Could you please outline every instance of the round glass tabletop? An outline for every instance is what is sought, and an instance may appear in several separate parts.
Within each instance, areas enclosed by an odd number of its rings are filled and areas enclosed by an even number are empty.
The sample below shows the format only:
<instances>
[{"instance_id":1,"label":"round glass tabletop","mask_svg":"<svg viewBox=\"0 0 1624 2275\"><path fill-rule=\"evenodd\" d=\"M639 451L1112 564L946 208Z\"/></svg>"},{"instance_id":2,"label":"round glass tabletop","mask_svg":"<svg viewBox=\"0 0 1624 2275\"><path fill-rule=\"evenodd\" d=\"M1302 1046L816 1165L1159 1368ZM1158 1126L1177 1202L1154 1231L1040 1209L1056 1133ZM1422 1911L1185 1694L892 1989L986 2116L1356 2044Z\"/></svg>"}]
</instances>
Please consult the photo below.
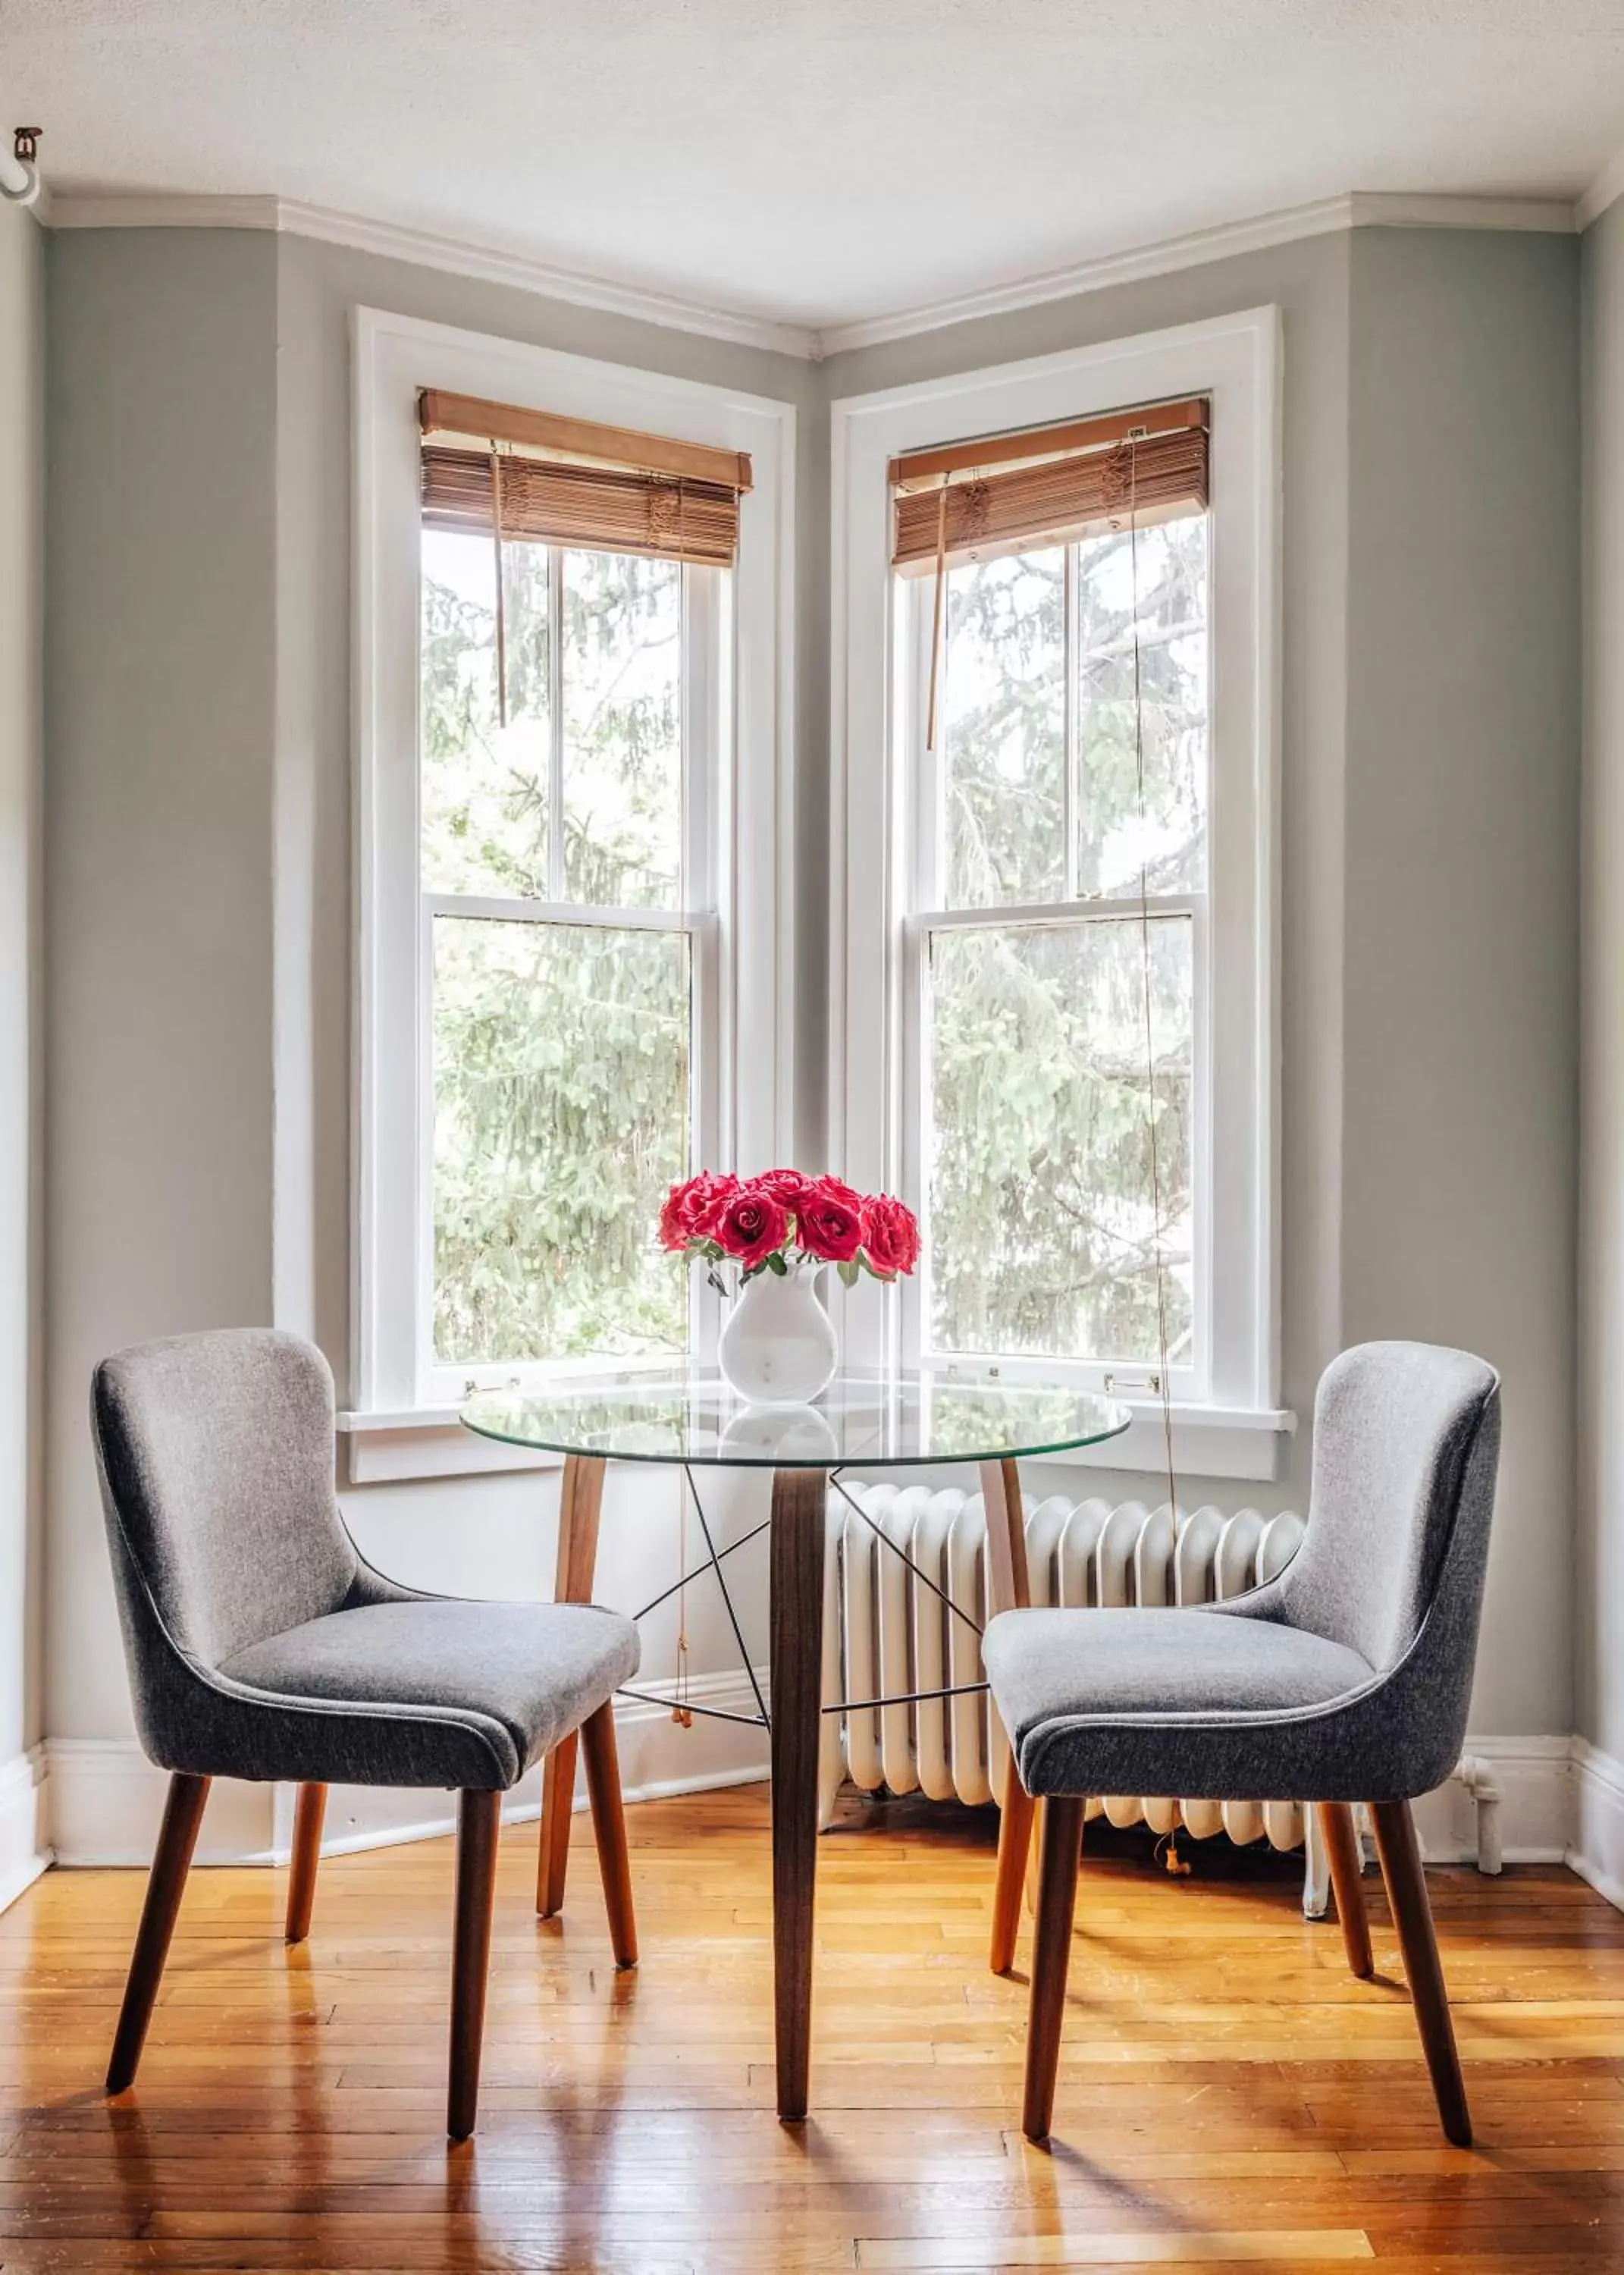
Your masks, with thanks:
<instances>
[{"instance_id":1,"label":"round glass tabletop","mask_svg":"<svg viewBox=\"0 0 1624 2275\"><path fill-rule=\"evenodd\" d=\"M1039 1456L1109 1440L1127 1429L1131 1416L1123 1405L1099 1394L1031 1385L959 1379L929 1372L837 1378L815 1403L792 1408L747 1405L716 1373L679 1369L572 1379L566 1387L478 1392L459 1410L464 1425L482 1436L528 1447L620 1460L755 1468L833 1469L857 1462L900 1465Z\"/></svg>"}]
</instances>

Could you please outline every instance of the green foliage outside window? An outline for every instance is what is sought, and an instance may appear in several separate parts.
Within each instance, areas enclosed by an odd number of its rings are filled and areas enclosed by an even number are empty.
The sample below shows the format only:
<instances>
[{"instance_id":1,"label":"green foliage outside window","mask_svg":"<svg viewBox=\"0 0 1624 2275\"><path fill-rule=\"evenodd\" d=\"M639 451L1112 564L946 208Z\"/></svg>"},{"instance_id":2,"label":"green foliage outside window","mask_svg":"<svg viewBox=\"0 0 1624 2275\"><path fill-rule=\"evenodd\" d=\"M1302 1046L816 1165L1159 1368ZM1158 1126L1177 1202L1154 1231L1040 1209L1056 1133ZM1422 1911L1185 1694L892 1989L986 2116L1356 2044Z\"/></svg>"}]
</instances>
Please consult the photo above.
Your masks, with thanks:
<instances>
[{"instance_id":1,"label":"green foliage outside window","mask_svg":"<svg viewBox=\"0 0 1624 2275\"><path fill-rule=\"evenodd\" d=\"M435 918L433 958L433 1214L435 1357L446 1364L684 1349L687 1342L686 1274L653 1247L652 1228L668 1185L688 1172L691 947L684 933L442 915ZM425 534L422 622L422 877L426 891L550 900L552 831L562 829L564 900L588 906L676 905L681 894L681 571L673 564L509 543L503 563L508 724L499 724L495 683L495 564L489 541ZM563 623L563 811L554 789L552 640ZM564 578L555 609L548 578Z\"/></svg>"},{"instance_id":2,"label":"green foliage outside window","mask_svg":"<svg viewBox=\"0 0 1624 2275\"><path fill-rule=\"evenodd\" d=\"M925 1139L931 1345L938 1350L1153 1360L1159 1356L1157 1246L1171 1358L1188 1357L1193 1325L1191 1249L1194 976L1191 919L1152 915L1147 938L1135 913L1087 921L933 931L929 944ZM1206 524L1194 518L1129 533L968 565L949 572L943 676L940 906L948 909L1048 903L1085 918L1090 898L1125 898L1203 889L1207 759ZM1144 799L1135 721L1143 707ZM1067 896L1069 806L1073 897ZM1141 707L1134 701L1137 624Z\"/></svg>"}]
</instances>

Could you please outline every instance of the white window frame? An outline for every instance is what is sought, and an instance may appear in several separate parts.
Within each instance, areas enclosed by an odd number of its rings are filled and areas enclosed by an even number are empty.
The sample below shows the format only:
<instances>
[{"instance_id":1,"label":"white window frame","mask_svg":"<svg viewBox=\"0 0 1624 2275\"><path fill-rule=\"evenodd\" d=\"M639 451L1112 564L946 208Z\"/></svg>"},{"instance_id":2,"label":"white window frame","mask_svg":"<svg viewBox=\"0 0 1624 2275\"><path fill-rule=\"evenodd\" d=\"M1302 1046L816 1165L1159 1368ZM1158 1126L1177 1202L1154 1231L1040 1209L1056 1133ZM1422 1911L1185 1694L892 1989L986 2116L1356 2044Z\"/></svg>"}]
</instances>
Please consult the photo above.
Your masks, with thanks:
<instances>
[{"instance_id":1,"label":"white window frame","mask_svg":"<svg viewBox=\"0 0 1624 2275\"><path fill-rule=\"evenodd\" d=\"M466 1379L504 1380L535 1371L515 1365L449 1370L432 1362L427 942L435 906L473 912L474 903L419 891L419 388L433 387L750 452L755 487L741 499L739 556L731 581L731 681L706 671L684 687L686 738L721 750L714 779L691 778L684 817L685 912L627 911L638 926L674 923L691 933L695 1010L694 1167L763 1166L781 1157L793 1123L792 624L795 410L788 404L360 307L354 310L355 941L351 1187L351 1477L399 1476L510 1464L495 1448L486 1455L455 1424L455 1400ZM684 616L706 620L698 645L706 655L721 654L721 578L714 571L684 574ZM548 907L525 912L543 920L615 921L615 912ZM695 1315L701 1350L716 1327L703 1303Z\"/></svg>"},{"instance_id":2,"label":"white window frame","mask_svg":"<svg viewBox=\"0 0 1624 2275\"><path fill-rule=\"evenodd\" d=\"M1278 888L1280 434L1280 314L1265 306L1162 332L838 401L832 407L832 661L830 1158L858 1188L889 1187L916 1199L920 1165L910 1117L923 1079L909 1070L919 1050L920 959L916 904L917 727L908 693L917 669L889 563L888 459L898 453L1163 399L1206 395L1213 404L1211 465L1212 754L1208 904L1194 945L1211 1049L1196 1071L1200 1233L1208 1244L1197 1279L1209 1293L1203 1369L1175 1376L1175 1455L1180 1467L1211 1476L1272 1478L1291 1417L1279 1408ZM1155 1468L1162 1439L1151 1366L966 1357L951 1363L956 1374L1099 1381L1108 1370L1137 1413L1128 1438L1076 1459L1118 1468ZM867 1283L839 1299L848 1364L903 1364L918 1344L909 1313L918 1296Z\"/></svg>"}]
</instances>

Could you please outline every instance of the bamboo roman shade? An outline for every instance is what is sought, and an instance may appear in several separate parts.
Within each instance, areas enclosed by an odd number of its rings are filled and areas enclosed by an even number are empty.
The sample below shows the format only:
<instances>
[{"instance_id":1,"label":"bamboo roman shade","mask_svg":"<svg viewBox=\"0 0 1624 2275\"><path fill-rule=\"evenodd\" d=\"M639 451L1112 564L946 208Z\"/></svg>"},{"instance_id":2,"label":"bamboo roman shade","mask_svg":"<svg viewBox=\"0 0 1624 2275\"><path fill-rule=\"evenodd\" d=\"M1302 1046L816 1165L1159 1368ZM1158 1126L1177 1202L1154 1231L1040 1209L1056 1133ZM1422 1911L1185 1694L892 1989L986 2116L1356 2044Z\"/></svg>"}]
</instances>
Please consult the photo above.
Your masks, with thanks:
<instances>
[{"instance_id":1,"label":"bamboo roman shade","mask_svg":"<svg viewBox=\"0 0 1624 2275\"><path fill-rule=\"evenodd\" d=\"M737 556L740 496L752 487L748 454L425 389L419 397L422 445L422 517L427 527L630 553L708 566L732 567Z\"/></svg>"},{"instance_id":2,"label":"bamboo roman shade","mask_svg":"<svg viewBox=\"0 0 1624 2275\"><path fill-rule=\"evenodd\" d=\"M1208 499L1209 404L1201 397L910 454L892 461L889 472L895 508L892 566L905 575L925 574L964 562L1065 542L1134 522L1139 526L1206 508Z\"/></svg>"}]
</instances>

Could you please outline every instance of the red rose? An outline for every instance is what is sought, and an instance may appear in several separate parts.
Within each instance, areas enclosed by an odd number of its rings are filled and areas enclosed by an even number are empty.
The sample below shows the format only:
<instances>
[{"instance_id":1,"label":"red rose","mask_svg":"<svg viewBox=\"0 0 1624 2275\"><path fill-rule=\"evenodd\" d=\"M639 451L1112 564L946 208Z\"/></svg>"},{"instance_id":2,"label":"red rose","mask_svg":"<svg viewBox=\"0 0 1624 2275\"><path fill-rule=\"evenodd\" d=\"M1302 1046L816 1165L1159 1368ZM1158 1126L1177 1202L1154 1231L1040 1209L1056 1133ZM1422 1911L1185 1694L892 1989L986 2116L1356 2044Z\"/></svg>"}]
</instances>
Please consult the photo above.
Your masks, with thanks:
<instances>
[{"instance_id":1,"label":"red rose","mask_svg":"<svg viewBox=\"0 0 1624 2275\"><path fill-rule=\"evenodd\" d=\"M739 1188L724 1200L709 1229L729 1256L737 1260L747 1272L759 1266L769 1254L784 1244L789 1236L789 1215L779 1200L752 1183Z\"/></svg>"},{"instance_id":2,"label":"red rose","mask_svg":"<svg viewBox=\"0 0 1624 2275\"><path fill-rule=\"evenodd\" d=\"M754 1190L768 1193L786 1209L794 1212L797 1211L803 1197L812 1183L804 1174L792 1168L770 1169L750 1182Z\"/></svg>"},{"instance_id":3,"label":"red rose","mask_svg":"<svg viewBox=\"0 0 1624 2275\"><path fill-rule=\"evenodd\" d=\"M666 1250L680 1251L694 1241L713 1236L715 1216L731 1195L740 1190L737 1176L705 1172L671 1187L659 1220L659 1239Z\"/></svg>"},{"instance_id":4,"label":"red rose","mask_svg":"<svg viewBox=\"0 0 1624 2275\"><path fill-rule=\"evenodd\" d=\"M854 1259L863 1240L861 1197L851 1188L835 1177L826 1176L809 1183L797 1208L797 1243L803 1250L823 1261L839 1263Z\"/></svg>"},{"instance_id":5,"label":"red rose","mask_svg":"<svg viewBox=\"0 0 1624 2275\"><path fill-rule=\"evenodd\" d=\"M876 1275L888 1280L912 1272L920 1251L919 1228L914 1213L904 1203L888 1195L881 1194L868 1198L862 1205L862 1241L868 1262Z\"/></svg>"}]
</instances>

